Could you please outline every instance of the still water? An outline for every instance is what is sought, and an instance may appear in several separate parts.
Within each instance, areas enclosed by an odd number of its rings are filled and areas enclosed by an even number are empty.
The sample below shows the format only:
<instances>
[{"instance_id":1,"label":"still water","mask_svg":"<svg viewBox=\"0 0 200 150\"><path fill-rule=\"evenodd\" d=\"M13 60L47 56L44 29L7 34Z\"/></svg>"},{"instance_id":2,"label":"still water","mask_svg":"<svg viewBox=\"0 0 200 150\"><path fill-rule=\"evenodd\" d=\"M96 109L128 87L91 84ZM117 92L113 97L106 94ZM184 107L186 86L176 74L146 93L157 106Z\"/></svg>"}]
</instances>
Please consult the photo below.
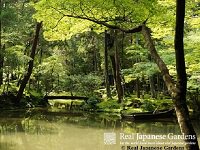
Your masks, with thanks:
<instances>
[{"instance_id":1,"label":"still water","mask_svg":"<svg viewBox=\"0 0 200 150\"><path fill-rule=\"evenodd\" d=\"M122 121L119 116L115 115L105 114L76 113L58 112L53 112L46 110L17 110L13 111L2 111L0 115L0 150L122 150L127 150L129 145L133 148L141 145L146 146L159 146L159 143L154 143L159 140L146 139L148 140L140 140L140 143L133 143L137 140L137 135L160 135L167 136L170 132L172 136L173 135L179 135L180 131L176 121L167 121L157 122L153 121L149 122L145 121L135 122ZM183 140L171 140L167 139L160 141L160 146L183 146ZM200 136L200 131L198 127L200 126L200 122L193 122L199 138ZM172 142L178 142L174 144Z\"/></svg>"}]
</instances>

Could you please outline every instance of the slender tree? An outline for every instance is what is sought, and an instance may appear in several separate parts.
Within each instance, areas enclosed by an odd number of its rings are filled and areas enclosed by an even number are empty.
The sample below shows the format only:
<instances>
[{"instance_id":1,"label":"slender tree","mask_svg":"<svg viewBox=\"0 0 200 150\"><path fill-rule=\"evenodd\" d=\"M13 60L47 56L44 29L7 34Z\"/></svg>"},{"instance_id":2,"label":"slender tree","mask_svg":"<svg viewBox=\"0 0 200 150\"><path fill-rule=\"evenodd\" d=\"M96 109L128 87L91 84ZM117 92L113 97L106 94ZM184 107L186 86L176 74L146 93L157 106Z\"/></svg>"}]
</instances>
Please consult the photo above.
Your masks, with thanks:
<instances>
[{"instance_id":1,"label":"slender tree","mask_svg":"<svg viewBox=\"0 0 200 150\"><path fill-rule=\"evenodd\" d=\"M28 64L28 68L27 72L24 76L24 78L23 78L19 89L17 94L16 101L16 102L18 105L21 99L25 88L27 83L28 83L29 80L32 73L34 62L35 55L37 46L38 45L39 35L42 24L42 22L38 23L37 22L36 28L35 35L32 46L30 57L31 59Z\"/></svg>"},{"instance_id":2,"label":"slender tree","mask_svg":"<svg viewBox=\"0 0 200 150\"><path fill-rule=\"evenodd\" d=\"M115 38L114 42L115 56L116 73L116 81L115 79L116 83L116 87L118 99L118 101L120 104L123 100L124 93L123 92L122 79L121 75L120 60L119 51L118 40L118 36L117 36L119 31L117 30L115 30Z\"/></svg>"},{"instance_id":3,"label":"slender tree","mask_svg":"<svg viewBox=\"0 0 200 150\"><path fill-rule=\"evenodd\" d=\"M0 19L0 87L3 83L3 64L4 60L3 55L2 40L2 21L1 16ZM2 15L2 0L0 0L0 16Z\"/></svg>"},{"instance_id":4,"label":"slender tree","mask_svg":"<svg viewBox=\"0 0 200 150\"><path fill-rule=\"evenodd\" d=\"M194 142L197 144L187 144L187 149L192 150L199 150L199 148L196 134L193 128L189 115L189 113L186 102L187 80L186 69L185 65L184 48L184 44L183 40L184 36L184 27L185 7L185 0L177 0L176 3L176 19L175 38L175 42L174 40L175 48L176 62L177 78L177 82L176 86L178 90L176 95L174 98L174 100L175 108L178 120L181 130L182 133L188 135L195 135L196 138L194 139L186 139L186 142Z\"/></svg>"},{"instance_id":5,"label":"slender tree","mask_svg":"<svg viewBox=\"0 0 200 150\"><path fill-rule=\"evenodd\" d=\"M108 34L106 29L105 31L105 43L104 54L104 58L105 72L105 81L106 89L107 97L110 98L111 98L110 84L109 81L109 72L108 68L109 70L108 65Z\"/></svg>"},{"instance_id":6,"label":"slender tree","mask_svg":"<svg viewBox=\"0 0 200 150\"><path fill-rule=\"evenodd\" d=\"M0 53L0 87L3 83L3 73L4 59L5 45L4 43L3 47L1 44Z\"/></svg>"}]
</instances>

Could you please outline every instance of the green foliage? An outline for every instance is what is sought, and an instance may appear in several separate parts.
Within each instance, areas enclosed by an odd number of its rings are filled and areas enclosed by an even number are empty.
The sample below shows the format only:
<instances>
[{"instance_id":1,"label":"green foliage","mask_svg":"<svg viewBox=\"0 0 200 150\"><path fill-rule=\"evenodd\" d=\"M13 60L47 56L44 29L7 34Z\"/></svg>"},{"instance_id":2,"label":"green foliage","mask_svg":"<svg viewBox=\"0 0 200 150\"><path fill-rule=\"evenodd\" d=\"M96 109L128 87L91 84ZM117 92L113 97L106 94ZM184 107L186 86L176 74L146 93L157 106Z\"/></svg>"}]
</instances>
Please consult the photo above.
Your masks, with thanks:
<instances>
[{"instance_id":1,"label":"green foliage","mask_svg":"<svg viewBox=\"0 0 200 150\"><path fill-rule=\"evenodd\" d=\"M144 100L142 105L141 108L146 111L151 111L155 110L156 107L155 106L153 102L146 100Z\"/></svg>"},{"instance_id":2,"label":"green foliage","mask_svg":"<svg viewBox=\"0 0 200 150\"><path fill-rule=\"evenodd\" d=\"M196 31L190 32L189 32L187 37L186 38L185 47L186 51L186 55L185 57L186 61L186 65L187 69L186 69L188 76L188 85L187 85L189 89L195 89L200 88L199 84L200 82L200 54L199 50L200 46L200 41L199 30Z\"/></svg>"},{"instance_id":3,"label":"green foliage","mask_svg":"<svg viewBox=\"0 0 200 150\"><path fill-rule=\"evenodd\" d=\"M127 110L123 110L124 115L125 114L129 114L137 112L142 112L153 111L157 109L157 110L161 110L170 109L173 107L173 103L171 99L157 99L147 98L143 99L137 98L133 98L135 97L131 95L131 97L127 99L126 100L124 104L124 105L126 109ZM133 102L138 104L141 103L140 107L137 108L132 106L133 105L129 106L129 105L133 103Z\"/></svg>"},{"instance_id":4,"label":"green foliage","mask_svg":"<svg viewBox=\"0 0 200 150\"><path fill-rule=\"evenodd\" d=\"M85 32L74 36L70 39L65 41L63 44L65 45L64 49L66 69L69 71L71 75L82 73L87 74L88 74L92 72L98 73L101 68L100 63L101 65L101 54L100 54L102 47L100 39L101 40L102 40L100 35L93 31L88 31L90 32Z\"/></svg>"},{"instance_id":5,"label":"green foliage","mask_svg":"<svg viewBox=\"0 0 200 150\"><path fill-rule=\"evenodd\" d=\"M147 50L140 45L136 44L132 44L134 45L131 45L127 47L126 48L126 52L128 56L129 61L130 60L134 60L147 61L148 54Z\"/></svg>"},{"instance_id":6,"label":"green foliage","mask_svg":"<svg viewBox=\"0 0 200 150\"><path fill-rule=\"evenodd\" d=\"M2 9L1 12L0 19L3 27L9 26L16 22L17 20L17 14L16 9L14 5L10 3L5 3L3 7L3 2L0 4L2 5L1 8Z\"/></svg>"},{"instance_id":7,"label":"green foliage","mask_svg":"<svg viewBox=\"0 0 200 150\"><path fill-rule=\"evenodd\" d=\"M65 80L63 82L64 89L67 91L71 91L69 92L74 93L81 95L87 96L89 97L94 96L94 94L95 90L99 89L102 81L101 77L100 77L96 75L90 74L88 75L76 75L66 76Z\"/></svg>"},{"instance_id":8,"label":"green foliage","mask_svg":"<svg viewBox=\"0 0 200 150\"><path fill-rule=\"evenodd\" d=\"M199 89L200 87L200 75L195 75L195 74L191 76L188 81L187 88L190 89Z\"/></svg>"},{"instance_id":9,"label":"green foliage","mask_svg":"<svg viewBox=\"0 0 200 150\"><path fill-rule=\"evenodd\" d=\"M96 110L100 107L98 105L100 101L98 97L94 96L90 97L87 101L87 104L83 105L82 109L87 110Z\"/></svg>"},{"instance_id":10,"label":"green foliage","mask_svg":"<svg viewBox=\"0 0 200 150\"><path fill-rule=\"evenodd\" d=\"M110 99L106 101L104 101L98 104L99 109L106 110L116 109L120 109L121 105L122 104L120 104L115 100Z\"/></svg>"},{"instance_id":11,"label":"green foliage","mask_svg":"<svg viewBox=\"0 0 200 150\"><path fill-rule=\"evenodd\" d=\"M125 77L125 82L127 83L131 81L137 79L135 78L140 78L140 79L145 77L149 78L148 77L159 72L158 68L155 63L147 62L142 62L138 63L135 63L133 66L133 68L127 69L123 69L124 79Z\"/></svg>"},{"instance_id":12,"label":"green foliage","mask_svg":"<svg viewBox=\"0 0 200 150\"><path fill-rule=\"evenodd\" d=\"M199 0L194 0L196 1L186 1L186 15L185 19L187 23L186 29L188 29L188 27L190 28L197 29L197 31L200 27L200 15L199 17L200 11L199 7L200 3L199 5Z\"/></svg>"},{"instance_id":13,"label":"green foliage","mask_svg":"<svg viewBox=\"0 0 200 150\"><path fill-rule=\"evenodd\" d=\"M42 88L44 88L46 92L48 92L52 91L55 87L56 86L58 88L57 86L59 86L59 81L65 74L64 68L62 64L62 59L56 55L52 56L51 56L45 59L44 60L42 64L38 65L35 71L34 77L36 78L33 80L38 80L38 78L41 82L40 83Z\"/></svg>"},{"instance_id":14,"label":"green foliage","mask_svg":"<svg viewBox=\"0 0 200 150\"><path fill-rule=\"evenodd\" d=\"M44 25L46 39L51 40L61 40L68 39L74 34L81 33L87 31L92 27L94 27L94 23L101 22L107 22L111 24L117 24L123 27L130 27L135 26L139 24L145 20L149 16L154 14L156 1L154 0L149 1L143 0L137 2L129 0L124 1L120 0L113 1L105 0L92 0L94 1L80 0L75 1L73 0L68 0L67 2L63 0L57 1L50 0L48 1L42 0L37 3L33 5L38 12L33 16L39 21L43 21ZM89 20L93 20L93 22L87 21ZM81 20L82 17L85 20Z\"/></svg>"},{"instance_id":15,"label":"green foliage","mask_svg":"<svg viewBox=\"0 0 200 150\"><path fill-rule=\"evenodd\" d=\"M5 66L9 66L13 69L18 67L17 66L23 65L23 64L27 63L30 59L29 57L23 54L23 50L26 48L22 45L14 45L16 46L12 46L6 49L5 54Z\"/></svg>"},{"instance_id":16,"label":"green foliage","mask_svg":"<svg viewBox=\"0 0 200 150\"><path fill-rule=\"evenodd\" d=\"M3 54L4 58L3 67L4 88L4 92L8 90L13 92L12 89L18 90L18 87L16 87L17 83L20 79L19 80L20 76L24 74L24 70L26 70L26 68L27 64L30 59L27 55L28 55L30 47L31 39L30 34L34 28L32 26L33 21L32 18L33 8L28 5L28 1L7 1L7 0L1 2L1 13L0 17L1 21L1 51L4 44L5 50Z\"/></svg>"}]
</instances>

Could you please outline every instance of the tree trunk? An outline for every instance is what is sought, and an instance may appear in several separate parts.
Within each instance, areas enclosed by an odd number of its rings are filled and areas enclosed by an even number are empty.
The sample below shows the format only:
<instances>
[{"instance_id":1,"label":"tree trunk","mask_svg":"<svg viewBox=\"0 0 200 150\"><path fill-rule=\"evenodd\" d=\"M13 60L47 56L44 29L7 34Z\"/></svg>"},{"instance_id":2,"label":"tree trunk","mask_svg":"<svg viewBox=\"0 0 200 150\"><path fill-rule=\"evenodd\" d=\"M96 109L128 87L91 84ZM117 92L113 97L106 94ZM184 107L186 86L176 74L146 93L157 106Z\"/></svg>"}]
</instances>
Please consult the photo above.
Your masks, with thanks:
<instances>
[{"instance_id":1,"label":"tree trunk","mask_svg":"<svg viewBox=\"0 0 200 150\"><path fill-rule=\"evenodd\" d=\"M112 64L112 68L113 72L114 80L116 83L116 65L115 56L114 55L110 55L110 59Z\"/></svg>"},{"instance_id":2,"label":"tree trunk","mask_svg":"<svg viewBox=\"0 0 200 150\"><path fill-rule=\"evenodd\" d=\"M162 83L160 76L160 74L158 74L156 75L157 81L157 91L160 92L161 90L161 81Z\"/></svg>"},{"instance_id":3,"label":"tree trunk","mask_svg":"<svg viewBox=\"0 0 200 150\"><path fill-rule=\"evenodd\" d=\"M176 97L174 97L175 108L178 120L181 130L182 134L189 135L195 135L196 138L192 140L191 139L187 139L184 141L189 142L194 142L197 144L187 144L186 146L188 150L199 150L199 148L196 134L193 128L189 115L189 113L186 102L187 80L186 70L185 66L184 47L183 39L184 35L184 27L185 7L185 0L177 0L176 3L176 19L175 38L175 50L176 62L177 78L177 82L176 87L179 89Z\"/></svg>"},{"instance_id":4,"label":"tree trunk","mask_svg":"<svg viewBox=\"0 0 200 150\"><path fill-rule=\"evenodd\" d=\"M138 77L137 76L136 83L136 92L137 98L140 98L141 93L140 90L140 81Z\"/></svg>"},{"instance_id":5,"label":"tree trunk","mask_svg":"<svg viewBox=\"0 0 200 150\"><path fill-rule=\"evenodd\" d=\"M0 87L3 83L3 71L4 59L5 45L4 43L3 48L0 44L1 47L0 52Z\"/></svg>"},{"instance_id":6,"label":"tree trunk","mask_svg":"<svg viewBox=\"0 0 200 150\"><path fill-rule=\"evenodd\" d=\"M151 96L153 98L157 98L156 90L155 87L156 89L154 79L154 75L150 75L152 76L149 76L149 82L150 86Z\"/></svg>"},{"instance_id":7,"label":"tree trunk","mask_svg":"<svg viewBox=\"0 0 200 150\"><path fill-rule=\"evenodd\" d=\"M27 83L28 83L28 79L29 80L32 73L34 61L35 54L39 38L39 35L42 24L42 22L38 23L37 22L36 28L35 35L31 51L30 57L31 59L28 64L28 68L27 72L24 76L24 78L23 78L19 89L18 92L16 99L16 102L18 105L21 99L25 88Z\"/></svg>"},{"instance_id":8,"label":"tree trunk","mask_svg":"<svg viewBox=\"0 0 200 150\"><path fill-rule=\"evenodd\" d=\"M124 61L125 63L125 54L124 47L125 43L124 45L125 39L125 34L126 33L122 32L122 36L121 45L121 65L122 69L126 68L125 65Z\"/></svg>"},{"instance_id":9,"label":"tree trunk","mask_svg":"<svg viewBox=\"0 0 200 150\"><path fill-rule=\"evenodd\" d=\"M195 94L195 104L197 108L196 109L196 110L199 114L200 110L200 106L199 93L199 89L197 87Z\"/></svg>"},{"instance_id":10,"label":"tree trunk","mask_svg":"<svg viewBox=\"0 0 200 150\"><path fill-rule=\"evenodd\" d=\"M3 83L3 69L4 57L5 45L2 46L2 20L1 19L3 18L0 18L0 87ZM3 3L1 0L0 3L0 15L2 12Z\"/></svg>"},{"instance_id":11,"label":"tree trunk","mask_svg":"<svg viewBox=\"0 0 200 150\"><path fill-rule=\"evenodd\" d=\"M7 83L8 84L5 83L6 86L7 84L6 89L6 93L8 93L8 91L10 83L10 70L8 70L7 75L7 79L6 77Z\"/></svg>"},{"instance_id":12,"label":"tree trunk","mask_svg":"<svg viewBox=\"0 0 200 150\"><path fill-rule=\"evenodd\" d=\"M37 92L40 92L40 73L39 75L40 70L38 70L36 78L37 82ZM42 63L43 51L44 50L40 49L39 62L40 66Z\"/></svg>"},{"instance_id":13,"label":"tree trunk","mask_svg":"<svg viewBox=\"0 0 200 150\"><path fill-rule=\"evenodd\" d=\"M116 73L116 88L118 97L118 101L120 104L123 100L123 96L124 94L123 90L122 81L120 70L120 63L119 52L117 42L118 44L117 37L117 32L119 31L115 30L115 40L114 44L115 52L115 57Z\"/></svg>"},{"instance_id":14,"label":"tree trunk","mask_svg":"<svg viewBox=\"0 0 200 150\"><path fill-rule=\"evenodd\" d=\"M187 149L192 150L199 150L198 145L197 137L190 120L188 110L186 103L186 79L185 81L186 74L184 74L185 66L179 62L177 62L177 67L178 65L177 71L178 79L177 86L174 82L169 73L169 71L166 65L163 61L158 54L156 50L152 39L151 38L150 30L144 24L142 27L142 33L147 43L148 49L149 50L152 57L154 59L160 70L168 90L172 98L175 105L175 107L176 113L182 134L187 135L194 135L196 139L187 139L186 142L194 142L197 144L191 145L187 144ZM184 57L183 48L181 52L179 48L179 52L176 52L176 58L180 57L177 59L183 63ZM179 74L183 72L183 75ZM183 60L179 60L181 59L181 56Z\"/></svg>"},{"instance_id":15,"label":"tree trunk","mask_svg":"<svg viewBox=\"0 0 200 150\"><path fill-rule=\"evenodd\" d=\"M107 35L108 37L107 32L106 30L105 33L105 42L104 57L104 61L105 65L104 63L105 67L105 81L106 89L107 97L110 98L111 98L111 94L110 87L109 78L108 63L108 40Z\"/></svg>"}]
</instances>

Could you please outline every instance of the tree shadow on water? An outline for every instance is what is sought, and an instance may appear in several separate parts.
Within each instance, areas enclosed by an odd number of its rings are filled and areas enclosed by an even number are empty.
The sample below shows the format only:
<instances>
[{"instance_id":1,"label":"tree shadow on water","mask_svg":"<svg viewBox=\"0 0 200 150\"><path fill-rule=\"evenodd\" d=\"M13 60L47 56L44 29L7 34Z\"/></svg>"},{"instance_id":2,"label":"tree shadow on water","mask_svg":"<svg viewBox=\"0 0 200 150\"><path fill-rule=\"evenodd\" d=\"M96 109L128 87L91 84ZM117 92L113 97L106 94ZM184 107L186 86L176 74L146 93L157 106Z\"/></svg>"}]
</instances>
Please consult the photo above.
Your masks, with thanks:
<instances>
[{"instance_id":1,"label":"tree shadow on water","mask_svg":"<svg viewBox=\"0 0 200 150\"><path fill-rule=\"evenodd\" d=\"M0 142L0 150L13 150L13 147L16 145L14 143L4 142Z\"/></svg>"}]
</instances>

